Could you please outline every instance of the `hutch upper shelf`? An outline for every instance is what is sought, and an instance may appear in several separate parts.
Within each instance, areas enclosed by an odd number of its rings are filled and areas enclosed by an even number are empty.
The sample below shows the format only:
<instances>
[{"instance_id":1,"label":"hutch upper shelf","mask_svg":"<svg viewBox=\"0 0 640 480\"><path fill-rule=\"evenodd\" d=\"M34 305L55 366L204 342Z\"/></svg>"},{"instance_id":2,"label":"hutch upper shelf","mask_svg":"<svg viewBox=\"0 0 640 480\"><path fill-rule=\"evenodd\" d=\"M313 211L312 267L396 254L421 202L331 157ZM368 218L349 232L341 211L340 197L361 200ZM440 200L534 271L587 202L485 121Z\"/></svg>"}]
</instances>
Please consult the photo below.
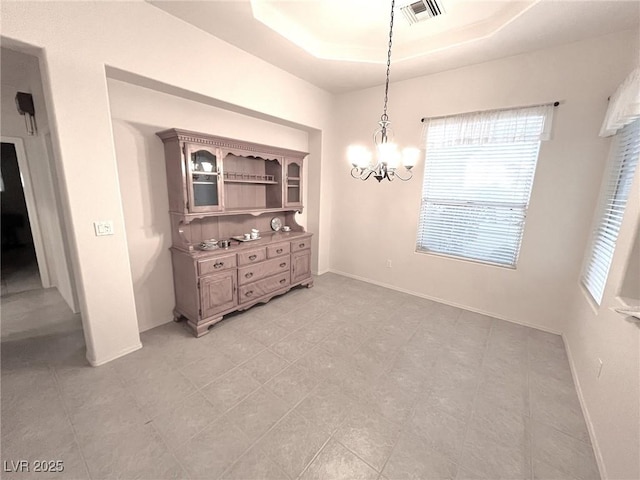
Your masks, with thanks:
<instances>
[{"instance_id":1,"label":"hutch upper shelf","mask_svg":"<svg viewBox=\"0 0 640 480\"><path fill-rule=\"evenodd\" d=\"M302 209L302 184L303 160L308 153L287 149L176 129L169 129L156 134L164 141L169 194L170 212L188 218L193 216L247 213L257 214L269 211Z\"/></svg>"}]
</instances>

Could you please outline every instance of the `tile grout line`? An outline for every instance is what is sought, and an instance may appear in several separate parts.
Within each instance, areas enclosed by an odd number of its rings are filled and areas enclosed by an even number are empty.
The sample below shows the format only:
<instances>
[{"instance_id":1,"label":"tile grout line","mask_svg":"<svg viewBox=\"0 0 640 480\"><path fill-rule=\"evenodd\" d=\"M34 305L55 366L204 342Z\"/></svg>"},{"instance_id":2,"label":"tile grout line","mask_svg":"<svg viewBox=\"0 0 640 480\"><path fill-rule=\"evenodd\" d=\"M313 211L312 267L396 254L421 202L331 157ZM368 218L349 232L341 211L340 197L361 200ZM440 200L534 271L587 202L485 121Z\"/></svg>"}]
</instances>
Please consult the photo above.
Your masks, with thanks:
<instances>
[{"instance_id":1,"label":"tile grout line","mask_svg":"<svg viewBox=\"0 0 640 480\"><path fill-rule=\"evenodd\" d=\"M335 432L340 427L338 426L329 434L328 438L324 441L322 445L318 450L303 468L299 474L294 478L297 480L299 480L324 450L327 445L333 438Z\"/></svg>"},{"instance_id":2,"label":"tile grout line","mask_svg":"<svg viewBox=\"0 0 640 480\"><path fill-rule=\"evenodd\" d=\"M381 476L388 463L392 456L397 446L402 435L408 428L407 424L408 424L415 414L415 410L417 406L420 394L418 393L411 408L410 412L400 427L400 432L393 445L389 454L383 464L379 472L379 476ZM416 329L407 342L407 343L415 336L420 325L424 320L423 318L416 328ZM435 362L432 368L436 368L437 361ZM421 385L425 384L427 380L425 379Z\"/></svg>"},{"instance_id":3,"label":"tile grout line","mask_svg":"<svg viewBox=\"0 0 640 480\"><path fill-rule=\"evenodd\" d=\"M339 444L361 461L368 466L374 470L378 475L378 476L382 475L382 471L386 463L386 459L385 461L382 468L379 470L372 465L361 457L360 455L355 452L342 442L334 437L334 435L330 436L335 442Z\"/></svg>"},{"instance_id":4,"label":"tile grout line","mask_svg":"<svg viewBox=\"0 0 640 480\"><path fill-rule=\"evenodd\" d=\"M146 425L150 425L166 449L170 454L186 476L189 480L191 477L188 471L179 459L174 450L166 441L163 435L158 429L155 424L155 418L172 410L176 406L164 408L154 416L141 405L136 396L129 391L129 386L122 378L116 368L116 375L120 381L123 387L130 396L142 414L147 420L142 426ZM199 391L195 384L188 378L177 368L167 361L163 355L162 357L167 366L183 377L183 378L196 390L186 397L187 398Z\"/></svg>"},{"instance_id":5,"label":"tile grout line","mask_svg":"<svg viewBox=\"0 0 640 480\"><path fill-rule=\"evenodd\" d=\"M529 422L528 435L529 444L528 447L530 462L530 466L529 471L531 480L534 478L534 468L533 425L532 407L531 384L531 377L530 373L531 369L530 348L530 337L529 332L527 332L526 345L526 368L527 390L527 406Z\"/></svg>"},{"instance_id":6,"label":"tile grout line","mask_svg":"<svg viewBox=\"0 0 640 480\"><path fill-rule=\"evenodd\" d=\"M243 452L233 464L222 474L220 478L234 466L242 457L271 431L278 425L305 400L320 387L320 385L330 380L325 378L318 378L313 375L320 382L310 392L299 401L288 411L266 432L255 441L247 450ZM296 479L300 479L302 475L306 472L311 465L324 449L330 440L333 439L335 434L346 421L348 416L348 413L330 432L328 437L323 444L314 455L297 476ZM299 360L313 351L321 349L319 344L331 334L329 334L317 343L313 345L311 351L303 355L290 364L293 365ZM306 416L299 412L295 412L309 422L312 422ZM350 400L354 400L354 398L345 394ZM326 352L330 354L333 359L333 354ZM360 458L357 454L356 458ZM365 464L369 465L366 461ZM376 472L378 471L374 468Z\"/></svg>"},{"instance_id":7,"label":"tile grout line","mask_svg":"<svg viewBox=\"0 0 640 480\"><path fill-rule=\"evenodd\" d=\"M455 463L457 468L456 473L456 478L458 478L460 474L460 470L465 467L462 464L462 457L464 452L465 446L470 429L470 425L475 413L477 399L478 399L480 389L483 378L480 378L476 387L470 411L465 422L465 429L462 442ZM494 319L492 319L489 330L489 332L483 351L482 359L479 370L480 372L480 376L483 377L484 373L483 367L489 347L490 339L493 332Z\"/></svg>"},{"instance_id":8,"label":"tile grout line","mask_svg":"<svg viewBox=\"0 0 640 480\"><path fill-rule=\"evenodd\" d=\"M187 378L187 380L191 382L196 390L193 394L197 392L203 396L208 404L215 408L215 407L209 400L202 390L217 381L229 375L234 371L240 371L246 374L260 385L223 412L223 413L200 429L190 437L187 441L190 441L205 430L225 416L229 412L256 392L261 388L266 388L270 393L274 393L265 385L270 381L285 370L294 364L296 362L291 362L270 349L269 345L255 354L239 364L234 364L233 368L221 375L215 378L210 382L199 388ZM264 384L244 371L241 367L265 351L272 353L282 359L287 363L287 367L279 371L268 379ZM317 385L309 394L301 399L299 403L301 402L317 388ZM291 410L286 412L274 426L283 418L289 414ZM240 332L242 335L249 336L248 333ZM306 324L292 332L294 333L301 328L303 328ZM239 458L247 452L243 452ZM294 408L299 404L295 404L293 408ZM235 334L239 332L231 332ZM268 433L271 429L264 433ZM169 409L165 410L169 412Z\"/></svg>"},{"instance_id":9,"label":"tile grout line","mask_svg":"<svg viewBox=\"0 0 640 480\"><path fill-rule=\"evenodd\" d=\"M234 408L266 385L253 378L241 368L245 364L268 349L269 348L265 348L242 363L236 365L225 373L218 376L208 383L199 388L194 384L195 391L186 397L187 398L197 393L199 393L211 407L215 408L207 396L201 391L215 382L228 376L235 371L239 371L244 373L258 383L260 385L239 400L220 415L200 429L195 432L187 441L190 441L199 434L218 421ZM269 381L281 372L281 371L269 378ZM161 413L167 413L170 409L168 408ZM176 408L180 405L175 405L171 409Z\"/></svg>"},{"instance_id":10,"label":"tile grout line","mask_svg":"<svg viewBox=\"0 0 640 480\"><path fill-rule=\"evenodd\" d=\"M223 472L218 478L223 478L226 473L249 451L279 425L280 425L287 416L291 413L318 388L321 382L305 396L297 402L288 410L270 427L243 451L231 465L226 469ZM308 422L311 422L303 414L297 413ZM242 432L246 437L246 433L242 429L238 427ZM269 390L267 390L275 396L280 399L280 398ZM265 387L262 384L260 388ZM229 412L230 408L225 414ZM244 401L248 396L243 399Z\"/></svg>"},{"instance_id":11,"label":"tile grout line","mask_svg":"<svg viewBox=\"0 0 640 480\"><path fill-rule=\"evenodd\" d=\"M72 430L75 442L81 457L87 473L89 479L93 479L85 456L84 451L79 440L77 431L72 421L63 395L58 376L56 367L48 363L48 366L52 371L57 393L63 407L67 421Z\"/></svg>"},{"instance_id":12,"label":"tile grout line","mask_svg":"<svg viewBox=\"0 0 640 480\"><path fill-rule=\"evenodd\" d=\"M180 460L174 449L169 446L161 432L157 428L153 420L147 423L149 424L159 438L162 443L173 458L178 466L180 467L182 471L186 476L186 478L191 479L190 473Z\"/></svg>"},{"instance_id":13,"label":"tile grout line","mask_svg":"<svg viewBox=\"0 0 640 480\"><path fill-rule=\"evenodd\" d=\"M555 426L544 421L536 419L535 422L544 425L549 428L550 428L559 433L570 438L571 439L582 444L587 447L593 449L593 447L590 443L586 443L585 441L570 434L562 430L561 430Z\"/></svg>"}]
</instances>

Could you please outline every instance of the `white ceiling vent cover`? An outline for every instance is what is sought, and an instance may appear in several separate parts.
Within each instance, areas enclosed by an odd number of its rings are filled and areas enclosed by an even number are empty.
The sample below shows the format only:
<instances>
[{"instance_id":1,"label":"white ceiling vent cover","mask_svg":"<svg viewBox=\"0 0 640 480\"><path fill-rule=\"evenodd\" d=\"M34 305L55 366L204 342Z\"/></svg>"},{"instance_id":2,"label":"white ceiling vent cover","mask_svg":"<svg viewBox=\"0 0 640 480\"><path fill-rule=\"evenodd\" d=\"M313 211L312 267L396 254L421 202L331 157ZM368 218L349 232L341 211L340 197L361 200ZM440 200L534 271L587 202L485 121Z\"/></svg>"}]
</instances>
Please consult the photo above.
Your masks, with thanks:
<instances>
[{"instance_id":1,"label":"white ceiling vent cover","mask_svg":"<svg viewBox=\"0 0 640 480\"><path fill-rule=\"evenodd\" d=\"M440 0L419 0L407 4L407 5L400 7L400 9L409 23L411 25L421 21L441 15L446 12Z\"/></svg>"}]
</instances>

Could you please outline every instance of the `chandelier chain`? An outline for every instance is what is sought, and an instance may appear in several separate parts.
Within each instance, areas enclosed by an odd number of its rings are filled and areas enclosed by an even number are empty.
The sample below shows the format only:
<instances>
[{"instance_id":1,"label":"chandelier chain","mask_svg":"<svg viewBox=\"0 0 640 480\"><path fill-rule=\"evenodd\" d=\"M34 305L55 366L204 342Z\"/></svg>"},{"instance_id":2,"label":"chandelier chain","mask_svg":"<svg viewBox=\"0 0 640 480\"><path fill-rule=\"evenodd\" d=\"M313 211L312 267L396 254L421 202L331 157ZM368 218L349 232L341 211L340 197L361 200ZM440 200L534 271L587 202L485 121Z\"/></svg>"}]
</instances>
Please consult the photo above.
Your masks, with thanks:
<instances>
[{"instance_id":1,"label":"chandelier chain","mask_svg":"<svg viewBox=\"0 0 640 480\"><path fill-rule=\"evenodd\" d=\"M381 117L381 121L388 121L387 109L388 97L389 84L390 72L391 59L392 41L393 28L394 18L394 10L395 0L392 0L391 4L390 25L389 35L388 50L387 62L386 79L385 88L384 105L383 114Z\"/></svg>"},{"instance_id":2,"label":"chandelier chain","mask_svg":"<svg viewBox=\"0 0 640 480\"><path fill-rule=\"evenodd\" d=\"M374 131L373 139L378 157L375 162L372 162L372 154L367 149L357 145L349 147L349 158L352 166L351 173L352 177L363 181L373 177L379 182L385 179L392 181L397 178L404 182L411 179L413 175L412 169L418 158L419 150L414 148L405 148L402 152L402 156L397 150L397 146L393 141L393 135L387 113L390 76L391 57L395 0L391 0L391 6L386 75L383 112L379 124L379 128ZM404 171L399 170L400 166L404 167Z\"/></svg>"}]
</instances>

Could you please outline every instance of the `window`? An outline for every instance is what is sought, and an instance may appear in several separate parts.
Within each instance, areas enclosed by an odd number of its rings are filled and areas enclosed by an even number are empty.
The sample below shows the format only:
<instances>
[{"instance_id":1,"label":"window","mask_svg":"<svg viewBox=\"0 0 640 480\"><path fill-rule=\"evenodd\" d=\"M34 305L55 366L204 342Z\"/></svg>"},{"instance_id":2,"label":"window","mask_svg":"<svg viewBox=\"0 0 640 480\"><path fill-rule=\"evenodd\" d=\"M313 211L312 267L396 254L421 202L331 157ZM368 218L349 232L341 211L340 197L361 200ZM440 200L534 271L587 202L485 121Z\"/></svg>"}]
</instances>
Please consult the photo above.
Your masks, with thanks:
<instances>
[{"instance_id":1,"label":"window","mask_svg":"<svg viewBox=\"0 0 640 480\"><path fill-rule=\"evenodd\" d=\"M552 104L536 107L473 113L425 120L426 161L416 251L432 252L504 266L515 267L519 252L527 209L541 140L549 137L553 108Z\"/></svg>"},{"instance_id":2,"label":"window","mask_svg":"<svg viewBox=\"0 0 640 480\"><path fill-rule=\"evenodd\" d=\"M605 177L597 212L597 219L590 247L588 260L583 273L582 282L598 305L600 305L613 256L619 232L640 153L640 119L636 119L618 132L614 138L611 150L611 161L608 173Z\"/></svg>"}]
</instances>

